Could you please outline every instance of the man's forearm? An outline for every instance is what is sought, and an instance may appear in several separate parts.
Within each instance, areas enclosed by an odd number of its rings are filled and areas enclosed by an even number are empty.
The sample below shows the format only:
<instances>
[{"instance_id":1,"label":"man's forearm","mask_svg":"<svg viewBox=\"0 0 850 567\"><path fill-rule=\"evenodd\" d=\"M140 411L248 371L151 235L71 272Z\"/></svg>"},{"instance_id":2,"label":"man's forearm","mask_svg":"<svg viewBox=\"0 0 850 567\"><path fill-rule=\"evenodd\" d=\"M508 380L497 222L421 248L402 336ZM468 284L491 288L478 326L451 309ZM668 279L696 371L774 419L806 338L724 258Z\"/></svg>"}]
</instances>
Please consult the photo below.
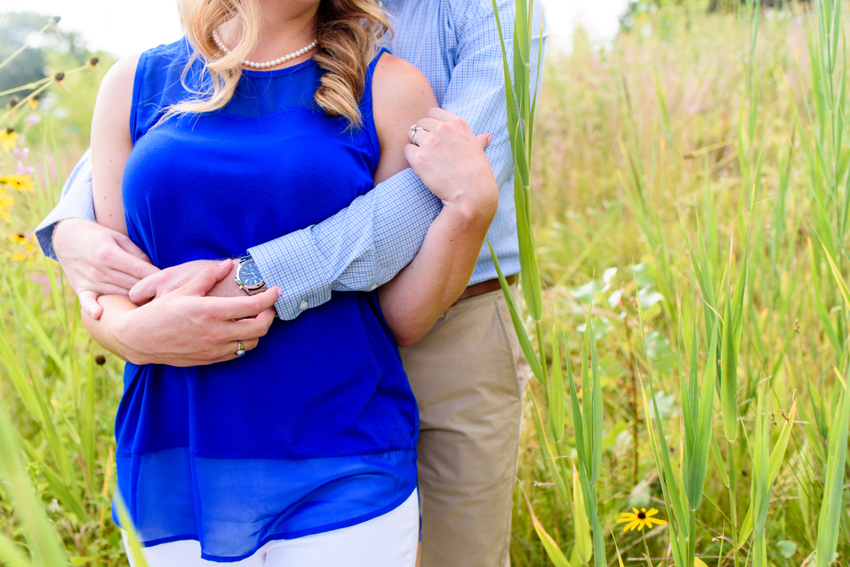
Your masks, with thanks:
<instances>
[{"instance_id":1,"label":"man's forearm","mask_svg":"<svg viewBox=\"0 0 850 567\"><path fill-rule=\"evenodd\" d=\"M370 291L389 281L415 257L421 246L430 225L440 212L442 204L422 183L412 170L405 170L354 201L350 206L318 224L249 249L267 284L280 286L283 292L275 306L279 317L285 320L293 319L306 309L316 307L329 300L332 291Z\"/></svg>"}]
</instances>

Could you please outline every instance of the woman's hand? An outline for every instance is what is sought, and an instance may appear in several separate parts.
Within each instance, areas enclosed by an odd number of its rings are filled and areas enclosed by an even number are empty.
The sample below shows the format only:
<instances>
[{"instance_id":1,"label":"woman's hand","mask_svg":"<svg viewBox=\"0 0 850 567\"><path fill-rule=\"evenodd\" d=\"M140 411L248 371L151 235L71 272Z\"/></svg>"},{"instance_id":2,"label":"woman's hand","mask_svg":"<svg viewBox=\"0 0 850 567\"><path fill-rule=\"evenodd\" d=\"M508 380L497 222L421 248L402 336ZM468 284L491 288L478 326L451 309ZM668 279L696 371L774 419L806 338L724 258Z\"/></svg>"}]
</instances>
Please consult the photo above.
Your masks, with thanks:
<instances>
[{"instance_id":1,"label":"woman's hand","mask_svg":"<svg viewBox=\"0 0 850 567\"><path fill-rule=\"evenodd\" d=\"M137 307L125 296L102 296L99 300L105 309L100 321L84 318L85 325L97 342L123 359L138 364L165 364L173 366L193 366L210 364L235 359L239 340L246 351L256 347L260 338L266 334L276 316L273 306L280 294L280 288L274 287L258 295L232 298L205 297L206 293L231 272L232 261L226 260L203 270L186 285L142 307Z\"/></svg>"},{"instance_id":2,"label":"woman's hand","mask_svg":"<svg viewBox=\"0 0 850 567\"><path fill-rule=\"evenodd\" d=\"M465 120L439 108L431 108L426 117L417 121L418 130L413 138L415 142L404 146L404 154L411 167L430 190L443 201L444 206L456 207L468 221L483 221L489 226L498 205L499 191L491 166L484 152L492 138L490 134L475 135Z\"/></svg>"}]
</instances>

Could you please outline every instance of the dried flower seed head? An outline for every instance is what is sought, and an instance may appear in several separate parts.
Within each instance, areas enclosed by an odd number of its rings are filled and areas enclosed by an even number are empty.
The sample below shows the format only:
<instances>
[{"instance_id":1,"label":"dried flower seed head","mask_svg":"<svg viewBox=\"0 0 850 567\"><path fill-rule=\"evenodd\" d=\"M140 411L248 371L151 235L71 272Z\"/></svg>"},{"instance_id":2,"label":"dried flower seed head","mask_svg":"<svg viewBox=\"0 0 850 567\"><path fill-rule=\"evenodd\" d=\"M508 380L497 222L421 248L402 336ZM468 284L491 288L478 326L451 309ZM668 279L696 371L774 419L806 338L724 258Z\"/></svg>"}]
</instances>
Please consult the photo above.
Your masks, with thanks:
<instances>
[{"instance_id":1,"label":"dried flower seed head","mask_svg":"<svg viewBox=\"0 0 850 567\"><path fill-rule=\"evenodd\" d=\"M97 365L101 366L105 364L106 360L104 355L100 354L96 356L95 361Z\"/></svg>"},{"instance_id":2,"label":"dried flower seed head","mask_svg":"<svg viewBox=\"0 0 850 567\"><path fill-rule=\"evenodd\" d=\"M88 60L88 64L93 68L96 68L98 63L99 63L99 58L97 57L92 57Z\"/></svg>"},{"instance_id":3,"label":"dried flower seed head","mask_svg":"<svg viewBox=\"0 0 850 567\"><path fill-rule=\"evenodd\" d=\"M65 75L64 71L60 71L55 74L54 77L55 82L61 87L67 91L70 92L70 90L63 82L64 77L65 79Z\"/></svg>"},{"instance_id":4,"label":"dried flower seed head","mask_svg":"<svg viewBox=\"0 0 850 567\"><path fill-rule=\"evenodd\" d=\"M61 33L57 26L62 17L56 16L50 18L49 23L56 33L61 37Z\"/></svg>"}]
</instances>

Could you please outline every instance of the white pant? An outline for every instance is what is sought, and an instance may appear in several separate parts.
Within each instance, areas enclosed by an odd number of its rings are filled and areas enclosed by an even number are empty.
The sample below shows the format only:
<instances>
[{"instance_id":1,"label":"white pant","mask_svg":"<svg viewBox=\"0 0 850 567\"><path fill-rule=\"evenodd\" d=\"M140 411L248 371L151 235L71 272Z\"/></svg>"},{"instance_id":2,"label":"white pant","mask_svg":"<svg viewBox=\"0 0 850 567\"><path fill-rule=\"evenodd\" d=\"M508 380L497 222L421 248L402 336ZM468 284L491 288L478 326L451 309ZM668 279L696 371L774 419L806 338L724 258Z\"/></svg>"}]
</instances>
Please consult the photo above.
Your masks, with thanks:
<instances>
[{"instance_id":1,"label":"white pant","mask_svg":"<svg viewBox=\"0 0 850 567\"><path fill-rule=\"evenodd\" d=\"M269 542L250 557L241 561L226 564L238 567L414 567L419 536L419 507L418 492L414 491L410 497L397 508L379 517L353 526L290 540L277 540ZM158 545L142 550L149 567L187 567L221 565L202 559L199 541L187 540ZM137 567L130 554L126 533L122 533L131 567Z\"/></svg>"}]
</instances>

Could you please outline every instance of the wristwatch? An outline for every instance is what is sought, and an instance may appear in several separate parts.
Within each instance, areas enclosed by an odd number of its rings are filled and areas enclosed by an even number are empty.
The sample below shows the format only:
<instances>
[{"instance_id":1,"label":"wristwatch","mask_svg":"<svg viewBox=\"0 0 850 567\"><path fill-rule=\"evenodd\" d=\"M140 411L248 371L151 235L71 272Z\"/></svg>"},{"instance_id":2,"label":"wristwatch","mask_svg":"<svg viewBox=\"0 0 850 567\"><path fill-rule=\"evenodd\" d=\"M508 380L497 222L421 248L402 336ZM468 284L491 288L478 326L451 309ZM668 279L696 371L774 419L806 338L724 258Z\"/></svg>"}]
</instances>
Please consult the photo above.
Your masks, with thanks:
<instances>
[{"instance_id":1,"label":"wristwatch","mask_svg":"<svg viewBox=\"0 0 850 567\"><path fill-rule=\"evenodd\" d=\"M257 266L250 254L246 254L240 258L235 279L237 286L249 295L254 295L262 292L266 290L266 286Z\"/></svg>"}]
</instances>

